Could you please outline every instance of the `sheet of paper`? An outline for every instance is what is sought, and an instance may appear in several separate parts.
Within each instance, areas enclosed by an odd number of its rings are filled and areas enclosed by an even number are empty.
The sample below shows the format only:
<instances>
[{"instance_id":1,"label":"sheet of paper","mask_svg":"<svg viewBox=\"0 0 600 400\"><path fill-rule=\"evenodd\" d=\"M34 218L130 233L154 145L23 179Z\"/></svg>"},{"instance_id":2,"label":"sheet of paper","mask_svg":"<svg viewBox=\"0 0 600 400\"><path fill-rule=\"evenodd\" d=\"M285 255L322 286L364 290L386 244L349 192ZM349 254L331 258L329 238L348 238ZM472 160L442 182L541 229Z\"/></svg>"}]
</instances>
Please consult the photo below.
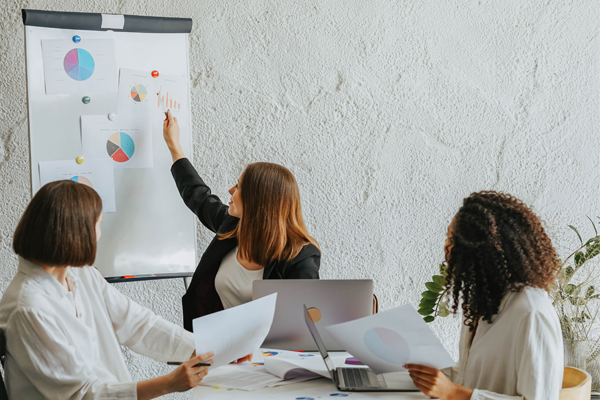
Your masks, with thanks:
<instances>
[{"instance_id":1,"label":"sheet of paper","mask_svg":"<svg viewBox=\"0 0 600 400\"><path fill-rule=\"evenodd\" d=\"M210 351L215 354L213 368L217 368L228 364L233 361L255 352L263 342L271 328L277 296L276 293L251 302L193 320L193 329L196 347L196 354L202 354Z\"/></svg>"},{"instance_id":2,"label":"sheet of paper","mask_svg":"<svg viewBox=\"0 0 600 400\"><path fill-rule=\"evenodd\" d=\"M405 305L400 307L353 321L325 327L328 332L350 353L372 369L376 374L400 371L404 371L403 365L407 363L420 364L439 369L450 367L456 365L438 339L412 306Z\"/></svg>"},{"instance_id":3,"label":"sheet of paper","mask_svg":"<svg viewBox=\"0 0 600 400\"><path fill-rule=\"evenodd\" d=\"M78 94L85 95L108 92L117 92L117 71L115 57L115 50L114 39L87 39L83 38L78 44L69 39L49 40L42 40L42 52L46 93L50 95L61 94Z\"/></svg>"},{"instance_id":4,"label":"sheet of paper","mask_svg":"<svg viewBox=\"0 0 600 400\"><path fill-rule=\"evenodd\" d=\"M39 162L40 183L42 186L50 182L61 180L72 180L91 187L98 193L102 200L103 208L103 212L116 212L116 208L113 164L111 160L101 159L88 159L82 164L78 164L75 160L49 161Z\"/></svg>"},{"instance_id":5,"label":"sheet of paper","mask_svg":"<svg viewBox=\"0 0 600 400\"><path fill-rule=\"evenodd\" d=\"M82 127L82 152L85 158L104 159L111 160L115 168L153 168L152 129L149 118L140 116L117 115L113 122L105 115L82 115L81 119Z\"/></svg>"},{"instance_id":6,"label":"sheet of paper","mask_svg":"<svg viewBox=\"0 0 600 400\"><path fill-rule=\"evenodd\" d=\"M152 113L162 118L160 121L164 120L164 112L170 109L174 116L181 120L180 116L189 113L188 96L188 79L184 76L167 75L161 74L158 78L151 77L152 70L136 70L121 68L119 72L119 90L117 106L118 113L123 114L137 115L141 114L146 115Z\"/></svg>"}]
</instances>

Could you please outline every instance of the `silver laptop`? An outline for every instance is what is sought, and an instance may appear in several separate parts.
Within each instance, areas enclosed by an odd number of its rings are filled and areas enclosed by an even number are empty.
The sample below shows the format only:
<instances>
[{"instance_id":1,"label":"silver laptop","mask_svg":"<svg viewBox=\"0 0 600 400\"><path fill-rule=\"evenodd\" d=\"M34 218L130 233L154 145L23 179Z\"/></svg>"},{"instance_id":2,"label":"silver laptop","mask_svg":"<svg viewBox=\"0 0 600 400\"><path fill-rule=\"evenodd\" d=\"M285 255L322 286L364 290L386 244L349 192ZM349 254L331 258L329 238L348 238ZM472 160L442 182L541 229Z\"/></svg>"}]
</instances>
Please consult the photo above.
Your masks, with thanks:
<instances>
[{"instance_id":1,"label":"silver laptop","mask_svg":"<svg viewBox=\"0 0 600 400\"><path fill-rule=\"evenodd\" d=\"M335 368L316 326L312 320L308 308L304 304L304 320L321 354L332 379L337 387L339 391L390 391L397 392L418 391L408 373L402 373L384 374L376 375L370 368L352 367Z\"/></svg>"},{"instance_id":2,"label":"silver laptop","mask_svg":"<svg viewBox=\"0 0 600 400\"><path fill-rule=\"evenodd\" d=\"M373 280L298 280L258 280L253 282L253 300L278 292L274 318L271 329L262 346L264 348L270 348L288 350L317 351L315 343L310 334L302 317L304 304L308 305L310 312L317 325L323 327L353 320L371 315L373 307ZM324 333L323 338L326 348L330 351L341 351L345 350L328 333Z\"/></svg>"}]
</instances>

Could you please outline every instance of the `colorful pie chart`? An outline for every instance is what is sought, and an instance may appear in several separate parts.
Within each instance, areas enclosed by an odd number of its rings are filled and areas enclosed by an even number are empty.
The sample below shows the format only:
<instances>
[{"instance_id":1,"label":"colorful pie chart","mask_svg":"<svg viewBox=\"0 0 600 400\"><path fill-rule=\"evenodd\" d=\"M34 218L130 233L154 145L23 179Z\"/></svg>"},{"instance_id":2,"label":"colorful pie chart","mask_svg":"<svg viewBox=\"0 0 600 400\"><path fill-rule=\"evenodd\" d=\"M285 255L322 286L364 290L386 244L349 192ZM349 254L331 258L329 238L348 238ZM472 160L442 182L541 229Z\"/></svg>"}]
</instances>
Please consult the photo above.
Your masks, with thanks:
<instances>
[{"instance_id":1,"label":"colorful pie chart","mask_svg":"<svg viewBox=\"0 0 600 400\"><path fill-rule=\"evenodd\" d=\"M108 138L107 143L107 152L110 157L115 161L120 163L127 162L133 156L135 149L135 145L133 139L127 134L123 132L115 132Z\"/></svg>"},{"instance_id":2,"label":"colorful pie chart","mask_svg":"<svg viewBox=\"0 0 600 400\"><path fill-rule=\"evenodd\" d=\"M83 176L78 175L71 177L71 180L88 186L92 188L93 188L93 185L91 181L87 178Z\"/></svg>"},{"instance_id":3,"label":"colorful pie chart","mask_svg":"<svg viewBox=\"0 0 600 400\"><path fill-rule=\"evenodd\" d=\"M372 354L381 359L392 364L403 365L408 361L410 354L410 349L408 344L404 338L401 335L390 329L381 327L375 327L366 332L363 339L366 347Z\"/></svg>"},{"instance_id":4,"label":"colorful pie chart","mask_svg":"<svg viewBox=\"0 0 600 400\"><path fill-rule=\"evenodd\" d=\"M69 51L65 57L64 62L64 68L68 76L74 80L79 81L84 81L91 77L94 71L95 67L94 57L87 51L81 48L77 48Z\"/></svg>"},{"instance_id":5,"label":"colorful pie chart","mask_svg":"<svg viewBox=\"0 0 600 400\"><path fill-rule=\"evenodd\" d=\"M134 86L133 86L130 93L133 100L137 102L142 102L145 98L147 94L147 90L146 89L143 85L139 84Z\"/></svg>"}]
</instances>

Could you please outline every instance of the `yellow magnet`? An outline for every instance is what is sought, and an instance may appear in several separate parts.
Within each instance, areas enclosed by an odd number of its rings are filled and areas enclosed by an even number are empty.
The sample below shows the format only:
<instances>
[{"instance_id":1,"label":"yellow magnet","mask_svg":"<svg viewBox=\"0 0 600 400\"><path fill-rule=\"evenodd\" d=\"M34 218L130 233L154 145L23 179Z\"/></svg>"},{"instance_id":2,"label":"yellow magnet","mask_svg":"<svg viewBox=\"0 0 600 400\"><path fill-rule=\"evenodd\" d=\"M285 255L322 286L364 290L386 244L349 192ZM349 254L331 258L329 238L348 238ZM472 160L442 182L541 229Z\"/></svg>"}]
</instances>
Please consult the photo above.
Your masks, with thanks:
<instances>
[{"instance_id":1,"label":"yellow magnet","mask_svg":"<svg viewBox=\"0 0 600 400\"><path fill-rule=\"evenodd\" d=\"M83 156L79 156L76 158L76 162L79 164L83 164L85 162L85 158Z\"/></svg>"}]
</instances>

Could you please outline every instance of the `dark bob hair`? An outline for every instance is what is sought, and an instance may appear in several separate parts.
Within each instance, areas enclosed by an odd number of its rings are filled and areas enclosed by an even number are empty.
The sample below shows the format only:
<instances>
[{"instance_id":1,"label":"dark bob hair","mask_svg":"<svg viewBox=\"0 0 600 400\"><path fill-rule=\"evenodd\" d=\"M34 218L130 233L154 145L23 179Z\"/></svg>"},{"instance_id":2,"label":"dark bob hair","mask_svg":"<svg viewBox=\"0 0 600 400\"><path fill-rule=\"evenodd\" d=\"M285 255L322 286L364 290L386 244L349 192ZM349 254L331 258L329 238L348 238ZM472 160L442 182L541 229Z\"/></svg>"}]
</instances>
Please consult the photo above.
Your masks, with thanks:
<instances>
[{"instance_id":1,"label":"dark bob hair","mask_svg":"<svg viewBox=\"0 0 600 400\"><path fill-rule=\"evenodd\" d=\"M83 184L68 180L63 180L46 184L37 192L27 207L15 231L13 241L13 248L16 254L34 263L45 266L60 267L72 266L77 267L92 265L95 261L97 240L95 227L102 211L102 202L95 190Z\"/></svg>"},{"instance_id":2,"label":"dark bob hair","mask_svg":"<svg viewBox=\"0 0 600 400\"><path fill-rule=\"evenodd\" d=\"M518 291L525 286L539 288L548 291L554 283L559 267L558 258L555 250L538 217L523 202L508 194L491 191L482 191L471 195L465 199L454 220L454 226L449 235L453 243L448 260L448 283L452 289L454 303L451 308L457 313L461 301L465 324L473 330L480 318L492 323L492 317L497 314L503 297L510 291Z\"/></svg>"}]
</instances>

